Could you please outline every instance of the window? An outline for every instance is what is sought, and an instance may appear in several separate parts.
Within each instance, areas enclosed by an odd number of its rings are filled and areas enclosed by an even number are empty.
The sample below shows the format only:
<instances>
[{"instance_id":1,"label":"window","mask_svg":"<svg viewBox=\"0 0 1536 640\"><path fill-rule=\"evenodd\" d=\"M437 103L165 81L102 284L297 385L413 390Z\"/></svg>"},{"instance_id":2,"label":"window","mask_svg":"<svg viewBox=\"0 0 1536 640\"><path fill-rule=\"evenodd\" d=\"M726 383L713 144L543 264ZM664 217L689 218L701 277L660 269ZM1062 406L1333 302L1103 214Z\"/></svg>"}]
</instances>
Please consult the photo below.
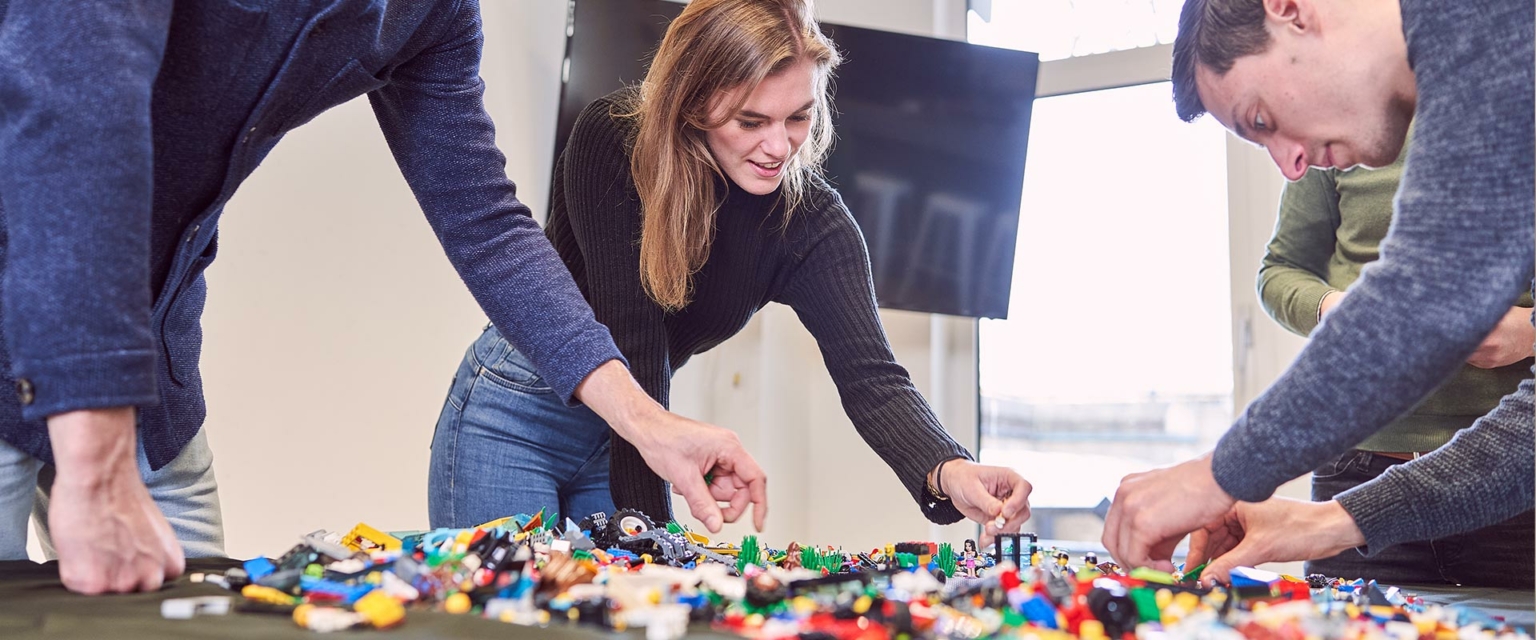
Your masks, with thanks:
<instances>
[{"instance_id":1,"label":"window","mask_svg":"<svg viewBox=\"0 0 1536 640\"><path fill-rule=\"evenodd\" d=\"M972 0L967 25L969 42L1038 52L1043 60L1054 60L1172 43L1184 0Z\"/></svg>"},{"instance_id":2,"label":"window","mask_svg":"<svg viewBox=\"0 0 1536 640\"><path fill-rule=\"evenodd\" d=\"M1031 499L1034 516L1026 529L1073 546L1096 547L1102 532L1102 512L1124 474L1181 461L1212 447L1231 423L1233 402L1232 289L1228 231L1228 151L1226 133L1210 118L1187 125L1174 115L1165 62L1159 76L1120 71L1120 64L1098 65L1092 77L1066 78L1035 102L1008 320L982 320L979 327L980 453L981 461L1015 467L1036 487ZM1167 58L1181 2L995 0L988 22L971 13L971 42L1041 51L1047 60L1148 46L1131 55Z\"/></svg>"}]
</instances>

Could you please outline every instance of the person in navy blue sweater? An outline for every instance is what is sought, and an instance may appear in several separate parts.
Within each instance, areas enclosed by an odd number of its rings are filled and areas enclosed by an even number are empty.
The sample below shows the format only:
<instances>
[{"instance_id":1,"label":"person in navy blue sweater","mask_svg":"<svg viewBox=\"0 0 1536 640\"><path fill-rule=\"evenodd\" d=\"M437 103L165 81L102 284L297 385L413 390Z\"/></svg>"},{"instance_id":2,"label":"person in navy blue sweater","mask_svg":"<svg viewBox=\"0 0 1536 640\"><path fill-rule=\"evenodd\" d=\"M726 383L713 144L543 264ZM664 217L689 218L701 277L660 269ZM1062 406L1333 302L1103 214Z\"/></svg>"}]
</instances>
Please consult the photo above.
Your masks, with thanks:
<instances>
[{"instance_id":1,"label":"person in navy blue sweater","mask_svg":"<svg viewBox=\"0 0 1536 640\"><path fill-rule=\"evenodd\" d=\"M393 154L452 263L501 333L535 364L564 403L585 403L638 450L688 499L693 515L717 532L723 518L718 502L752 502L759 526L766 503L763 474L732 432L669 414L636 384L608 331L597 322L565 267L515 194L482 102L480 17L476 0L200 0L192 3L167 0L0 0L0 328L0 374L11 391L0 396L0 559L25 557L26 525L40 483L48 495L46 517L65 586L84 593L152 590L184 569L184 556L223 552L209 456L199 437L205 408L199 367L205 270L216 255L218 218L236 189L286 133L334 106L366 93ZM705 486L705 475L728 480L731 496Z\"/></svg>"}]
</instances>

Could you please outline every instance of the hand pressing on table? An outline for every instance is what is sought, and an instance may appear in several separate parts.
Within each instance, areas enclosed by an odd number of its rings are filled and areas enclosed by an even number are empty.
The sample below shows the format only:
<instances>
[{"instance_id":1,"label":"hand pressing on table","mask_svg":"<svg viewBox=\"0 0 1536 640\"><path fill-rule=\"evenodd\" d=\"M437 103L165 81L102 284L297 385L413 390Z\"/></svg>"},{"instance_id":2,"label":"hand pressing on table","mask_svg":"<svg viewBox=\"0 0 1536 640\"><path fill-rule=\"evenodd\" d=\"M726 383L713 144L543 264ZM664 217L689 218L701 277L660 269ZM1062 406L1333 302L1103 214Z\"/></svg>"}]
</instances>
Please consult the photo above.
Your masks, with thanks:
<instances>
[{"instance_id":1,"label":"hand pressing on table","mask_svg":"<svg viewBox=\"0 0 1536 640\"><path fill-rule=\"evenodd\" d=\"M183 552L168 523L150 496L139 474L134 408L122 408L74 411L52 416L47 420L57 472L51 491L49 523L58 557L61 582L70 590L87 595L158 590L165 581L178 577L186 567Z\"/></svg>"}]
</instances>

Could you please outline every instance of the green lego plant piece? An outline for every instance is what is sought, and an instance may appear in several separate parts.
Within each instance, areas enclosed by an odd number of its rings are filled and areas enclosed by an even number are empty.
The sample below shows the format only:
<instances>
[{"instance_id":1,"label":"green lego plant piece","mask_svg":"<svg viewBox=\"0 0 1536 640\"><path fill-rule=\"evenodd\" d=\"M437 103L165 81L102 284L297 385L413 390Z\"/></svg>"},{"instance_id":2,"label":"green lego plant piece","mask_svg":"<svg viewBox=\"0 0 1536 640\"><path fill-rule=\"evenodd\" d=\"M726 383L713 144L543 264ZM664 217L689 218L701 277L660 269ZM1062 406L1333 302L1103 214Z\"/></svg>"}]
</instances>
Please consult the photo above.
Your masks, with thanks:
<instances>
[{"instance_id":1,"label":"green lego plant piece","mask_svg":"<svg viewBox=\"0 0 1536 640\"><path fill-rule=\"evenodd\" d=\"M952 546L948 543L942 543L939 548L938 555L936 559L941 570L945 573L946 577L953 577L957 569L957 561Z\"/></svg>"},{"instance_id":2,"label":"green lego plant piece","mask_svg":"<svg viewBox=\"0 0 1536 640\"><path fill-rule=\"evenodd\" d=\"M684 527L675 521L671 521L667 523L666 528L669 533L676 534L681 534L685 533Z\"/></svg>"},{"instance_id":3,"label":"green lego plant piece","mask_svg":"<svg viewBox=\"0 0 1536 640\"><path fill-rule=\"evenodd\" d=\"M907 553L898 553L896 554L898 566L903 569L911 568L917 565L917 557L915 554Z\"/></svg>"},{"instance_id":4,"label":"green lego plant piece","mask_svg":"<svg viewBox=\"0 0 1536 640\"><path fill-rule=\"evenodd\" d=\"M841 571L844 559L841 553L836 551L818 552L814 547L803 547L800 552L801 567L812 570L823 570L829 573L836 573Z\"/></svg>"},{"instance_id":5,"label":"green lego plant piece","mask_svg":"<svg viewBox=\"0 0 1536 640\"><path fill-rule=\"evenodd\" d=\"M1199 565L1193 569L1183 573L1182 578L1182 582L1194 582L1199 580L1202 573L1208 565L1208 562Z\"/></svg>"},{"instance_id":6,"label":"green lego plant piece","mask_svg":"<svg viewBox=\"0 0 1536 640\"><path fill-rule=\"evenodd\" d=\"M743 539L738 557L736 566L738 573L742 573L747 565L755 565L762 566L762 550L755 535L747 535Z\"/></svg>"},{"instance_id":7,"label":"green lego plant piece","mask_svg":"<svg viewBox=\"0 0 1536 640\"><path fill-rule=\"evenodd\" d=\"M595 556L587 550L576 549L572 554L572 558L578 561L595 560Z\"/></svg>"},{"instance_id":8,"label":"green lego plant piece","mask_svg":"<svg viewBox=\"0 0 1536 640\"><path fill-rule=\"evenodd\" d=\"M819 555L814 548L808 547L802 547L800 551L800 562L802 567L811 570L816 570L820 568L820 559Z\"/></svg>"}]
</instances>

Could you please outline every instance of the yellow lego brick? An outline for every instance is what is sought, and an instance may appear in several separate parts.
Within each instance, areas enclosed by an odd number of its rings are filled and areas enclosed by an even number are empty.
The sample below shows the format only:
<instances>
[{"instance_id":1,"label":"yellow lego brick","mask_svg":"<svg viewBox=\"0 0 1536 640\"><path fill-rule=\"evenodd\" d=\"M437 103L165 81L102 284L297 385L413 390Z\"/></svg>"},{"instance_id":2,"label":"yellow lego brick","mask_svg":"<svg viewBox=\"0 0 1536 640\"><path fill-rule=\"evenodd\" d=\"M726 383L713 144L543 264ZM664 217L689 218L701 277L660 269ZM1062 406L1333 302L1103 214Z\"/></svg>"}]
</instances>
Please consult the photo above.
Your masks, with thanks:
<instances>
[{"instance_id":1,"label":"yellow lego brick","mask_svg":"<svg viewBox=\"0 0 1536 640\"><path fill-rule=\"evenodd\" d=\"M381 590L375 590L357 600L353 605L353 609L376 628L387 628L399 623L404 620L406 613L403 605L398 601Z\"/></svg>"},{"instance_id":2,"label":"yellow lego brick","mask_svg":"<svg viewBox=\"0 0 1536 640\"><path fill-rule=\"evenodd\" d=\"M374 528L364 523L358 523L342 540L342 544L354 551L364 551L371 547L377 547L386 550L399 550L402 545L400 540Z\"/></svg>"}]
</instances>

